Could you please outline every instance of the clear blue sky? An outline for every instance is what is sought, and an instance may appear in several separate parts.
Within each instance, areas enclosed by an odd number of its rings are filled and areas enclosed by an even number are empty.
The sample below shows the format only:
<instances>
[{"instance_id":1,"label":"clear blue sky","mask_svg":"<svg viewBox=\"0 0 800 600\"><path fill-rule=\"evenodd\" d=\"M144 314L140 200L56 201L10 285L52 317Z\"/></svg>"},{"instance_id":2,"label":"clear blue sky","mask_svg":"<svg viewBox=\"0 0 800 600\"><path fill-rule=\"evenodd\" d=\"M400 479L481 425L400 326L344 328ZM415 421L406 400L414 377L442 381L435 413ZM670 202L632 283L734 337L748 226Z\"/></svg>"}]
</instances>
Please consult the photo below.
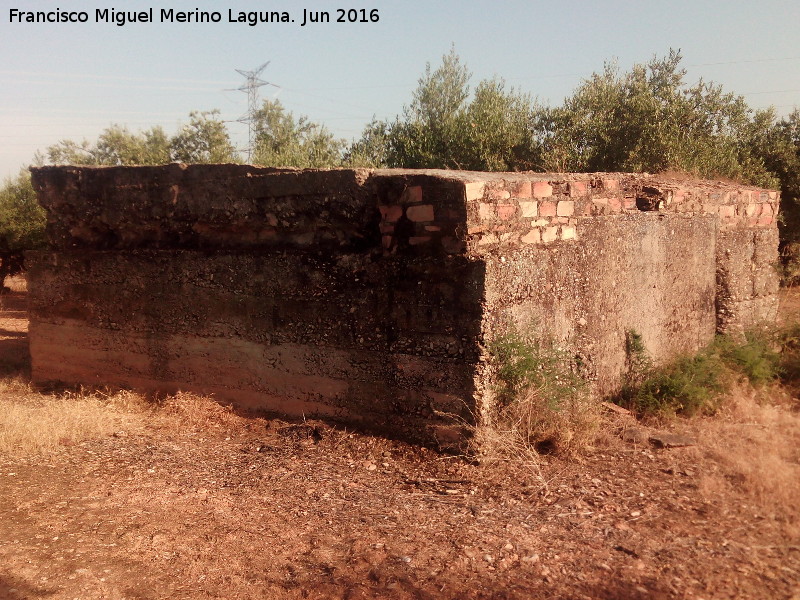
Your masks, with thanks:
<instances>
[{"instance_id":1,"label":"clear blue sky","mask_svg":"<svg viewBox=\"0 0 800 600\"><path fill-rule=\"evenodd\" d=\"M34 152L65 138L92 140L113 122L137 130L160 124L171 135L193 110L221 109L223 118L234 121L246 112L246 94L234 90L245 81L234 69L250 70L269 60L262 77L280 87L262 87L261 97L277 97L296 115L306 115L347 139L357 138L371 117L392 118L407 104L427 61L436 65L452 45L473 73L472 84L495 75L546 103L556 104L607 61L615 59L623 70L679 47L691 83L702 77L723 85L725 90L744 95L752 107L774 106L782 116L800 104L800 4L799 0L723 1L520 1L408 0L401 2L248 1L231 2L130 0L114 3L109 0L64 0L57 2L2 0L0 31L0 178L12 175L31 161ZM335 20L336 8L379 9L378 23L330 23L301 26L303 11L329 11ZM44 11L57 9L88 12L89 23L35 24L10 22L11 9ZM153 10L156 23L133 23L120 27L112 23L95 23L96 9ZM228 11L256 11L267 10L289 11L295 23L228 24ZM158 23L160 9L220 11L222 23ZM229 126L239 144L246 143L246 126L234 122Z\"/></svg>"}]
</instances>

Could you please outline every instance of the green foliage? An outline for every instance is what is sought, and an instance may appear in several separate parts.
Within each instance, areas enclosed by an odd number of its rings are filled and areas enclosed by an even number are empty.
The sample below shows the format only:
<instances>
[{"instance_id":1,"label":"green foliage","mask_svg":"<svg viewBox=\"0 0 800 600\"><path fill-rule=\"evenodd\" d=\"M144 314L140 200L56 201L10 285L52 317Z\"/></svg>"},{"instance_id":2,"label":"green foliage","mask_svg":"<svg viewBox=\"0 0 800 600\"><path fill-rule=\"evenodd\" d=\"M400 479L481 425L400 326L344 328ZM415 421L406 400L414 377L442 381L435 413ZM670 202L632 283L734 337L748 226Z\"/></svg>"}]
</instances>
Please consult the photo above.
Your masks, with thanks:
<instances>
[{"instance_id":1,"label":"green foliage","mask_svg":"<svg viewBox=\"0 0 800 600\"><path fill-rule=\"evenodd\" d=\"M778 340L780 344L781 352L779 371L782 382L791 386L796 387L800 385L800 323L796 322L791 325L779 331Z\"/></svg>"},{"instance_id":2,"label":"green foliage","mask_svg":"<svg viewBox=\"0 0 800 600\"><path fill-rule=\"evenodd\" d=\"M720 335L707 347L695 355L680 357L666 365L654 366L638 334L629 331L626 349L628 357L629 373L619 397L620 403L641 414L681 414L688 415L713 413L718 407L723 395L737 375L745 377L751 385L760 386L774 381L783 374L787 364L792 361L799 362L791 349L800 350L800 334L796 337L788 332L798 333L797 327L776 333L765 330L746 331L743 340Z\"/></svg>"},{"instance_id":3,"label":"green foliage","mask_svg":"<svg viewBox=\"0 0 800 600\"><path fill-rule=\"evenodd\" d=\"M154 127L141 133L132 133L126 127L112 125L101 133L96 144L92 146L85 140L79 143L67 139L46 149L47 160L52 164L102 165L120 166L161 164L170 162L170 142L162 128Z\"/></svg>"},{"instance_id":4,"label":"green foliage","mask_svg":"<svg viewBox=\"0 0 800 600\"><path fill-rule=\"evenodd\" d=\"M388 129L386 137L388 147L386 161L389 166L412 168L446 168L476 170L510 171L530 168L534 163L535 146L532 131L534 113L531 98L511 90L506 92L503 80L480 81L471 100L469 86L470 74L453 49L443 57L441 66L433 71L429 63L402 118L398 118Z\"/></svg>"},{"instance_id":5,"label":"green foliage","mask_svg":"<svg viewBox=\"0 0 800 600\"><path fill-rule=\"evenodd\" d=\"M729 337L719 336L714 343L714 347L729 367L746 377L752 385L760 386L772 382L780 375L782 359L781 355L779 341L781 334L776 335L763 330L746 331L743 341L735 341Z\"/></svg>"},{"instance_id":6,"label":"green foliage","mask_svg":"<svg viewBox=\"0 0 800 600\"><path fill-rule=\"evenodd\" d=\"M23 170L17 177L7 179L0 190L0 286L4 281L6 276L14 275L24 270L24 251L44 247L45 212L37 202L36 195L31 185L30 174Z\"/></svg>"},{"instance_id":7,"label":"green foliage","mask_svg":"<svg viewBox=\"0 0 800 600\"><path fill-rule=\"evenodd\" d=\"M641 414L681 414L689 416L700 413L710 414L716 411L722 395L727 390L726 377L728 373L719 354L711 352L702 352L694 356L681 357L667 365L653 368L637 386L625 388L622 393L622 404Z\"/></svg>"},{"instance_id":8,"label":"green foliage","mask_svg":"<svg viewBox=\"0 0 800 600\"><path fill-rule=\"evenodd\" d=\"M603 72L594 74L560 107L543 110L538 116L537 130L542 144L542 169L561 171L643 171L656 172L672 169L706 177L725 177L763 185L775 184L775 180L765 167L764 162L753 150L753 138L768 131L771 121L771 112L752 112L742 97L723 92L719 86L701 81L690 87L684 81L685 71L679 67L681 55L673 49L666 58L655 58L645 65L635 65L630 72L621 74L616 66L607 64Z\"/></svg>"},{"instance_id":9,"label":"green foliage","mask_svg":"<svg viewBox=\"0 0 800 600\"><path fill-rule=\"evenodd\" d=\"M279 100L265 102L255 116L256 144L253 160L254 164L279 167L319 168L341 166L344 141L335 138L324 126L311 122L304 116L295 119L292 113L286 111Z\"/></svg>"},{"instance_id":10,"label":"green foliage","mask_svg":"<svg viewBox=\"0 0 800 600\"><path fill-rule=\"evenodd\" d=\"M85 140L79 142L64 140L47 148L44 156L38 161L53 164L95 165L121 166L165 164L174 161L191 163L206 162L237 162L238 158L224 123L218 116L217 110L206 112L191 112L190 122L171 138L158 126L138 133L133 133L123 126L113 125L103 131L94 145Z\"/></svg>"},{"instance_id":11,"label":"green foliage","mask_svg":"<svg viewBox=\"0 0 800 600\"><path fill-rule=\"evenodd\" d=\"M387 166L388 139L387 138L388 126L385 122L377 120L373 117L372 121L365 127L359 140L352 143L344 155L343 164L348 167L355 168L379 168Z\"/></svg>"},{"instance_id":12,"label":"green foliage","mask_svg":"<svg viewBox=\"0 0 800 600\"><path fill-rule=\"evenodd\" d=\"M200 112L196 111L190 112L190 122L182 127L180 131L170 140L170 156L173 161L188 163L233 163L238 162L238 157L230 138L224 122L220 119L218 110Z\"/></svg>"},{"instance_id":13,"label":"green foliage","mask_svg":"<svg viewBox=\"0 0 800 600\"><path fill-rule=\"evenodd\" d=\"M769 170L775 174L780 182L781 199L779 228L781 244L782 267L782 278L785 283L790 284L800 282L800 110L796 109L789 115L776 123L760 141L759 152Z\"/></svg>"},{"instance_id":14,"label":"green foliage","mask_svg":"<svg viewBox=\"0 0 800 600\"><path fill-rule=\"evenodd\" d=\"M587 384L578 374L575 362L562 351L514 332L495 341L489 350L496 373L496 408L491 418L494 426L503 435L516 441L516 447L532 448L540 452L564 451L583 444L597 426L596 404L589 401Z\"/></svg>"}]
</instances>

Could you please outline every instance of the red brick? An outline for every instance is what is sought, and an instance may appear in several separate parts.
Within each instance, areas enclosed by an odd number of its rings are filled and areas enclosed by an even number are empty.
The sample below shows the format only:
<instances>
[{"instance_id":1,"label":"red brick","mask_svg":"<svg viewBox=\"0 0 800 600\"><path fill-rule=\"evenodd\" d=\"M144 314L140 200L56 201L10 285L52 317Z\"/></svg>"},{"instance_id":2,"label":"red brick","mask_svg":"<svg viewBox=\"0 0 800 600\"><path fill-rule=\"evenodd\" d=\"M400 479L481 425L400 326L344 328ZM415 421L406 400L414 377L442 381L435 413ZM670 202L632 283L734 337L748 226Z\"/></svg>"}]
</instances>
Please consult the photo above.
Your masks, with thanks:
<instances>
[{"instance_id":1,"label":"red brick","mask_svg":"<svg viewBox=\"0 0 800 600\"><path fill-rule=\"evenodd\" d=\"M393 240L393 236L389 235L386 235L382 237L382 244L385 249L389 249L391 247Z\"/></svg>"},{"instance_id":2,"label":"red brick","mask_svg":"<svg viewBox=\"0 0 800 600\"><path fill-rule=\"evenodd\" d=\"M552 217L556 216L557 212L557 203L554 201L544 201L540 202L539 209L539 215L543 217Z\"/></svg>"},{"instance_id":3,"label":"red brick","mask_svg":"<svg viewBox=\"0 0 800 600\"><path fill-rule=\"evenodd\" d=\"M391 222L395 222L399 220L403 213L402 207L398 205L379 205L378 207L383 220Z\"/></svg>"},{"instance_id":4,"label":"red brick","mask_svg":"<svg viewBox=\"0 0 800 600\"><path fill-rule=\"evenodd\" d=\"M612 212L616 213L621 212L622 208L622 200L619 198L608 198L608 204ZM633 200L635 206L635 199L634 201Z\"/></svg>"},{"instance_id":5,"label":"red brick","mask_svg":"<svg viewBox=\"0 0 800 600\"><path fill-rule=\"evenodd\" d=\"M735 218L736 208L734 205L722 205L718 207L718 211L721 218L725 219L726 218Z\"/></svg>"},{"instance_id":6,"label":"red brick","mask_svg":"<svg viewBox=\"0 0 800 600\"><path fill-rule=\"evenodd\" d=\"M495 219L495 205L487 203L480 203L478 208L479 212L479 217L481 221L487 221Z\"/></svg>"},{"instance_id":7,"label":"red brick","mask_svg":"<svg viewBox=\"0 0 800 600\"><path fill-rule=\"evenodd\" d=\"M557 216L564 216L568 217L574 214L574 209L575 201L568 201L559 201L557 204Z\"/></svg>"},{"instance_id":8,"label":"red brick","mask_svg":"<svg viewBox=\"0 0 800 600\"><path fill-rule=\"evenodd\" d=\"M418 203L422 201L422 194L423 194L421 186L411 186L406 188L402 196L402 201L405 203Z\"/></svg>"},{"instance_id":9,"label":"red brick","mask_svg":"<svg viewBox=\"0 0 800 600\"><path fill-rule=\"evenodd\" d=\"M406 214L409 220L416 222L434 221L434 210L433 206L429 204L424 205L413 206L406 208Z\"/></svg>"},{"instance_id":10,"label":"red brick","mask_svg":"<svg viewBox=\"0 0 800 600\"><path fill-rule=\"evenodd\" d=\"M518 182L514 188L512 196L517 198L524 199L532 198L532 186L530 181L524 181L522 182Z\"/></svg>"},{"instance_id":11,"label":"red brick","mask_svg":"<svg viewBox=\"0 0 800 600\"><path fill-rule=\"evenodd\" d=\"M576 197L583 196L587 195L588 189L588 182L584 181L574 181L569 183L569 195L572 197Z\"/></svg>"},{"instance_id":12,"label":"red brick","mask_svg":"<svg viewBox=\"0 0 800 600\"><path fill-rule=\"evenodd\" d=\"M516 205L510 204L499 204L497 207L497 214L501 220L507 220L511 219L515 216L517 208Z\"/></svg>"},{"instance_id":13,"label":"red brick","mask_svg":"<svg viewBox=\"0 0 800 600\"><path fill-rule=\"evenodd\" d=\"M772 224L773 222L773 216L771 215L763 215L759 217L758 221L758 225L761 226L768 226Z\"/></svg>"},{"instance_id":14,"label":"red brick","mask_svg":"<svg viewBox=\"0 0 800 600\"><path fill-rule=\"evenodd\" d=\"M552 196L553 189L551 185L547 182L543 182L535 182L532 187L533 197L538 198L544 198Z\"/></svg>"}]
</instances>

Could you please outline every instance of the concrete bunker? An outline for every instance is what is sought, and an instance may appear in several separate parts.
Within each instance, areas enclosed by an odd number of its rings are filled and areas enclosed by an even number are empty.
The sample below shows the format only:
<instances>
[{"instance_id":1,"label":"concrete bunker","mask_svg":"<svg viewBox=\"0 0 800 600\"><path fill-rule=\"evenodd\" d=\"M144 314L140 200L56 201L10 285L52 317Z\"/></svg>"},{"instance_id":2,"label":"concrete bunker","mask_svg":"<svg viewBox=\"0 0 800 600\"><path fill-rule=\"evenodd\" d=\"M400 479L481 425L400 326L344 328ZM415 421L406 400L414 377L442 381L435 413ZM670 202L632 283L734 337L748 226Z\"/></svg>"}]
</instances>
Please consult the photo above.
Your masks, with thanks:
<instances>
[{"instance_id":1,"label":"concrete bunker","mask_svg":"<svg viewBox=\"0 0 800 600\"><path fill-rule=\"evenodd\" d=\"M737 331L774 318L777 308L777 192L747 186L633 174L490 173L408 170L293 170L234 165L172 165L156 167L45 167L32 169L34 185L48 214L49 250L31 254L29 276L32 373L35 381L111 385L158 392L193 391L244 407L297 416L322 417L425 444L458 445L488 398L485 368L487 343L515 326L554 340L578 358L597 395L614 392L625 368L625 331L637 330L656 361L700 348L718 332Z\"/></svg>"}]
</instances>

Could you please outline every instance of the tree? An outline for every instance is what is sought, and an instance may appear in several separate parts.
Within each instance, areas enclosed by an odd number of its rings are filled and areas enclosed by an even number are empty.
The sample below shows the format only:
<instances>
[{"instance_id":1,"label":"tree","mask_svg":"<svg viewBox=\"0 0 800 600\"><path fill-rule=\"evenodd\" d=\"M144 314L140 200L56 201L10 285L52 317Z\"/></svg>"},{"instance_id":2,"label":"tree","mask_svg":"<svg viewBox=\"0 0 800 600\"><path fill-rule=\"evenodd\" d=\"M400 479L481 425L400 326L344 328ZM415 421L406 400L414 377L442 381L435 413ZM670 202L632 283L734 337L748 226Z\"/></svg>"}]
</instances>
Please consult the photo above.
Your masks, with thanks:
<instances>
[{"instance_id":1,"label":"tree","mask_svg":"<svg viewBox=\"0 0 800 600\"><path fill-rule=\"evenodd\" d=\"M668 56L661 59L655 58L645 65L635 65L629 73L620 74L616 66L607 64L603 72L588 79L560 107L544 109L537 115L536 133L541 145L541 169L560 171L645 171L656 172L672 169L706 177L723 177L763 185L774 185L776 181L754 149L754 141L769 130L771 113L751 110L741 96L723 92L720 86L702 81L690 87L684 83L685 70L679 68L681 54L672 49Z\"/></svg>"},{"instance_id":2,"label":"tree","mask_svg":"<svg viewBox=\"0 0 800 600\"><path fill-rule=\"evenodd\" d=\"M318 168L341 166L342 162L342 153L345 141L337 139L323 126L309 121L304 115L296 120L291 112L287 112L279 100L266 100L255 116L255 149L253 159L254 164L283 167Z\"/></svg>"},{"instance_id":3,"label":"tree","mask_svg":"<svg viewBox=\"0 0 800 600\"><path fill-rule=\"evenodd\" d=\"M7 276L12 276L24 271L24 251L43 247L45 243L45 212L38 203L31 184L30 175L27 171L21 171L17 178L7 178L0 190L0 286L4 283Z\"/></svg>"},{"instance_id":4,"label":"tree","mask_svg":"<svg viewBox=\"0 0 800 600\"><path fill-rule=\"evenodd\" d=\"M464 167L471 170L494 171L510 171L534 168L538 150L533 136L534 108L533 102L529 96L517 93L512 89L506 93L503 79L494 79L481 81L477 86L473 99L457 117L457 126L463 137L457 153Z\"/></svg>"},{"instance_id":5,"label":"tree","mask_svg":"<svg viewBox=\"0 0 800 600\"><path fill-rule=\"evenodd\" d=\"M79 142L64 140L46 149L45 156L37 156L40 161L55 164L98 165L119 166L164 164L173 161L192 163L210 162L215 163L238 162L238 158L224 123L218 116L219 110L201 112L193 111L188 124L183 126L175 136L169 137L161 127L156 126L141 132L133 133L123 126L113 125L103 131L94 145L85 140Z\"/></svg>"},{"instance_id":6,"label":"tree","mask_svg":"<svg viewBox=\"0 0 800 600\"><path fill-rule=\"evenodd\" d=\"M385 167L389 164L387 155L388 147L388 134L389 126L385 121L380 121L373 117L372 121L365 127L359 140L353 142L344 154L343 164L352 168L376 168Z\"/></svg>"},{"instance_id":7,"label":"tree","mask_svg":"<svg viewBox=\"0 0 800 600\"><path fill-rule=\"evenodd\" d=\"M450 168L480 170L510 170L529 169L534 165L537 151L533 136L534 104L529 96L506 90L503 79L484 80L479 83L471 100L469 87L470 73L453 48L442 59L442 64L433 71L429 63L415 90L410 106L406 107L402 119L398 117L387 132L387 162L390 166L416 168Z\"/></svg>"},{"instance_id":8,"label":"tree","mask_svg":"<svg viewBox=\"0 0 800 600\"><path fill-rule=\"evenodd\" d=\"M417 88L413 95L411 104L404 109L403 119L398 118L391 126L388 136L388 162L391 166L411 168L461 168L459 161L459 115L469 95L468 83L471 75L452 47L449 54L443 56L442 63L436 70L431 70L430 62L426 66L425 74L419 79Z\"/></svg>"},{"instance_id":9,"label":"tree","mask_svg":"<svg viewBox=\"0 0 800 600\"><path fill-rule=\"evenodd\" d=\"M230 138L224 122L220 119L218 110L200 112L196 111L190 112L190 121L188 125L184 125L181 129L170 141L170 154L173 161L188 163L231 163L238 162L238 157Z\"/></svg>"},{"instance_id":10,"label":"tree","mask_svg":"<svg viewBox=\"0 0 800 600\"><path fill-rule=\"evenodd\" d=\"M117 166L161 164L170 162L170 142L162 128L155 127L140 133L132 133L125 126L113 125L102 131L96 144L92 146L85 140L79 143L67 139L47 149L46 153L50 163L58 164L109 165Z\"/></svg>"}]
</instances>

